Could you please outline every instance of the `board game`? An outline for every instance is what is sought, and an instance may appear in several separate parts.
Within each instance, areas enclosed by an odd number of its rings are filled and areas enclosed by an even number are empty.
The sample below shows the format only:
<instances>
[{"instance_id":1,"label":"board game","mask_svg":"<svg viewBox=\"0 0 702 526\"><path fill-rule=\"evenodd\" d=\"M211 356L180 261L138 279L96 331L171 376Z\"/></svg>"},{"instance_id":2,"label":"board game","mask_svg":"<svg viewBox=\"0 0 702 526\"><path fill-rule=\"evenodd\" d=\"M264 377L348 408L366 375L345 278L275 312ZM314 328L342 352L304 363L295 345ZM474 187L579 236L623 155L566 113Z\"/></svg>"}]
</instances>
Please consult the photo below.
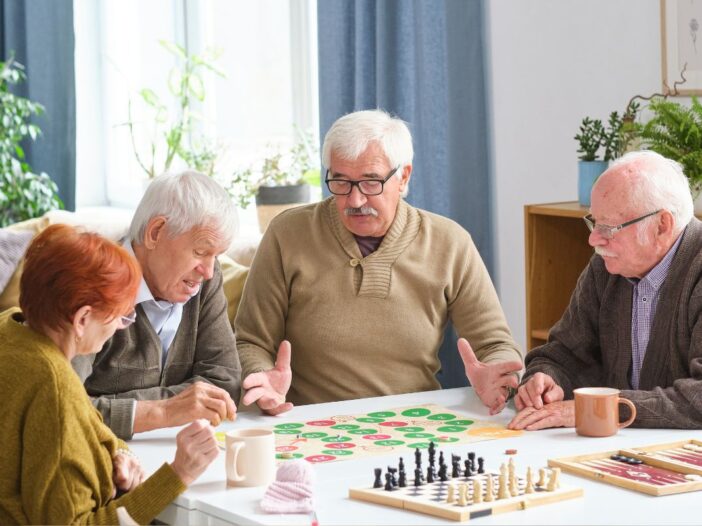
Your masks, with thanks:
<instances>
[{"instance_id":1,"label":"board game","mask_svg":"<svg viewBox=\"0 0 702 526\"><path fill-rule=\"evenodd\" d=\"M568 472L655 496L660 496L702 490L702 442L695 440L688 440L662 444L554 459L549 459L548 466L557 466Z\"/></svg>"},{"instance_id":2,"label":"board game","mask_svg":"<svg viewBox=\"0 0 702 526\"><path fill-rule=\"evenodd\" d=\"M408 482L405 471L405 464L401 458L397 468L388 466L383 485L381 468L375 469L375 482L372 487L352 488L349 492L349 498L426 514L457 521L464 521L483 516L524 509L582 496L582 488L571 488L560 486L560 468L549 469L543 468L536 472L528 469L525 475L517 475L512 461L501 465L498 471L486 469L483 458L478 458L476 463L475 453L471 452L466 460L452 454L450 471L442 452L437 465L433 444L429 450L429 461L425 472L420 451L416 450L415 459L414 478ZM399 480L395 477L399 471Z\"/></svg>"},{"instance_id":3,"label":"board game","mask_svg":"<svg viewBox=\"0 0 702 526\"><path fill-rule=\"evenodd\" d=\"M427 449L431 441L440 444L466 444L486 440L519 436L523 432L510 430L493 422L476 420L435 404L422 404L354 415L339 415L321 419L283 423L267 427L274 431L276 440L276 455L279 461L302 458L312 463L330 462L379 455L410 449ZM224 432L218 432L217 437L222 446L224 441Z\"/></svg>"}]
</instances>

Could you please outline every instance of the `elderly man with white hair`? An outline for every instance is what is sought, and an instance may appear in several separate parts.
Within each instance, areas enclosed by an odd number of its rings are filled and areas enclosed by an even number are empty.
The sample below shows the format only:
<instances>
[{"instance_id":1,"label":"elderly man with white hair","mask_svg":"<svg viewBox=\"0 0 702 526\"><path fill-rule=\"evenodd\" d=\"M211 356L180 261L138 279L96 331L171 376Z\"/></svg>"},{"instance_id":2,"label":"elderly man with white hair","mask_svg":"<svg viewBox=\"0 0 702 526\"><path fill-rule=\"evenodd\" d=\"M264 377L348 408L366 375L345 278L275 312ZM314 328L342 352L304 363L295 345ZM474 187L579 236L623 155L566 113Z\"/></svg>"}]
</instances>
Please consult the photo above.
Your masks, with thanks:
<instances>
[{"instance_id":1,"label":"elderly man with white hair","mask_svg":"<svg viewBox=\"0 0 702 526\"><path fill-rule=\"evenodd\" d=\"M531 430L551 427L570 427L575 426L573 390L582 387L600 386L620 389L622 397L631 400L636 408L635 426L658 428L702 428L702 223L693 217L693 205L689 186L680 165L653 152L631 152L615 162L596 182L591 195L591 214L583 218L591 232L588 242L596 251L579 279L567 310L551 331L548 343L531 351L527 357L527 369L515 400L519 413L510 424L510 428ZM628 418L630 410L624 409L622 418Z\"/></svg>"},{"instance_id":2,"label":"elderly man with white hair","mask_svg":"<svg viewBox=\"0 0 702 526\"><path fill-rule=\"evenodd\" d=\"M135 432L181 425L204 417L215 425L225 418L233 419L236 409L234 401L239 395L241 370L233 331L227 316L227 303L222 286L222 275L216 257L228 249L237 227L236 211L230 197L214 180L201 173L186 171L175 175L167 174L158 177L151 183L136 210L124 246L135 255L144 275L136 300L136 322L114 335L96 356L85 382L86 389L107 424L119 437L127 439ZM74 367L84 377L86 364L74 361Z\"/></svg>"},{"instance_id":3,"label":"elderly man with white hair","mask_svg":"<svg viewBox=\"0 0 702 526\"><path fill-rule=\"evenodd\" d=\"M235 323L246 393L241 402L246 405L256 402L261 409L271 414L283 413L294 405L439 389L436 373L440 370L438 351L449 319L461 338L458 345L469 379L480 399L495 413L504 408L509 389L517 386L523 358L511 335L491 280L469 233L449 219L412 207L404 201L412 172L413 142L407 124L381 110L355 112L338 119L327 132L323 147L323 161L327 169L326 183L333 196L319 203L288 210L275 218L264 235L253 262Z\"/></svg>"}]
</instances>

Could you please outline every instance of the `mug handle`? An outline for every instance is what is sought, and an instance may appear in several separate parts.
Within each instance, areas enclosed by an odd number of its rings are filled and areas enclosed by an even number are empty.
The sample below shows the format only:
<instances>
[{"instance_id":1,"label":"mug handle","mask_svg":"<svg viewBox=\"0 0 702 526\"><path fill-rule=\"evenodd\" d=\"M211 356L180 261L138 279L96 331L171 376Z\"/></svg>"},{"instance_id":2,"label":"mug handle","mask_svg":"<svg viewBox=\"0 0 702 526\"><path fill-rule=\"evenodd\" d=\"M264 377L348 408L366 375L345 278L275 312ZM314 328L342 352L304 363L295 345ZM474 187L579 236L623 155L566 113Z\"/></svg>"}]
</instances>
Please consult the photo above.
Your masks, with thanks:
<instances>
[{"instance_id":1,"label":"mug handle","mask_svg":"<svg viewBox=\"0 0 702 526\"><path fill-rule=\"evenodd\" d=\"M619 429L625 428L632 424L636 416L636 409L634 405L630 400L623 398L618 398L618 403L626 405L629 407L631 414L630 418L626 421L618 424Z\"/></svg>"},{"instance_id":2,"label":"mug handle","mask_svg":"<svg viewBox=\"0 0 702 526\"><path fill-rule=\"evenodd\" d=\"M238 441L240 442L234 442L230 445L227 457L227 461L226 470L227 474L233 473L233 477L229 479L235 482L239 482L243 481L246 477L239 475L236 467L237 465L237 460L241 449L246 446L244 442Z\"/></svg>"}]
</instances>

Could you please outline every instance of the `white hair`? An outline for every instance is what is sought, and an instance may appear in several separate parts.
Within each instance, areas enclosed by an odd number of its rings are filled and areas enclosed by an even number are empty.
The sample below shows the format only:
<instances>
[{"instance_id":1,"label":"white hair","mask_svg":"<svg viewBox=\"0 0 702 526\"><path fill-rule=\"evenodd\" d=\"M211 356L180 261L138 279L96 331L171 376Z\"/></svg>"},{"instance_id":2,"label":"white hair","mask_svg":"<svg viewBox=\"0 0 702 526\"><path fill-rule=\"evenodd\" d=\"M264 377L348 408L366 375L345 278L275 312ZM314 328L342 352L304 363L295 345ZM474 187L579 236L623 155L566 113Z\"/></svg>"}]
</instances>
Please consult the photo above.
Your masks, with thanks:
<instances>
[{"instance_id":1,"label":"white hair","mask_svg":"<svg viewBox=\"0 0 702 526\"><path fill-rule=\"evenodd\" d=\"M155 217L162 216L166 218L167 233L171 237L175 237L197 227L207 226L215 229L228 244L234 237L238 228L236 208L231 198L223 188L210 177L195 171L188 170L175 174L166 173L157 177L150 183L135 212L128 232L129 240L142 245L149 221Z\"/></svg>"},{"instance_id":2,"label":"white hair","mask_svg":"<svg viewBox=\"0 0 702 526\"><path fill-rule=\"evenodd\" d=\"M677 234L685 228L693 216L693 201L689 184L680 164L652 151L635 151L626 154L612 163L609 169L617 167L626 169L627 172L638 174L638 179L631 190L630 200L643 214L658 210L668 210L674 218L674 230ZM650 222L648 218L641 224Z\"/></svg>"},{"instance_id":3,"label":"white hair","mask_svg":"<svg viewBox=\"0 0 702 526\"><path fill-rule=\"evenodd\" d=\"M322 160L325 167L330 168L332 151L343 159L354 161L368 148L370 143L375 142L380 146L389 163L393 167L399 167L396 173L397 178L401 178L404 166L411 165L413 158L412 138L407 124L402 120L389 114L381 109L356 111L343 116L335 121L326 134L322 149ZM407 196L407 185L403 192L403 197Z\"/></svg>"}]
</instances>

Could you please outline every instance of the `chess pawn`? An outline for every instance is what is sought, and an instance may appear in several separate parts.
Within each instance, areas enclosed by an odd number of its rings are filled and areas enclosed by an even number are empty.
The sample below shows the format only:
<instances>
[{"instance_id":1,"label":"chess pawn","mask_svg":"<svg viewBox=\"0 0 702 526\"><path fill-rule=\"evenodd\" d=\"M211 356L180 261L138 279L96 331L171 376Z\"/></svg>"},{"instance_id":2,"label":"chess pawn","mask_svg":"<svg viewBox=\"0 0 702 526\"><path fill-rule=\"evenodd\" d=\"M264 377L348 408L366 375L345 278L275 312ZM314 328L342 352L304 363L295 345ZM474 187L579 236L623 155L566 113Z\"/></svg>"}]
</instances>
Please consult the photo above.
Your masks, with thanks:
<instances>
[{"instance_id":1,"label":"chess pawn","mask_svg":"<svg viewBox=\"0 0 702 526\"><path fill-rule=\"evenodd\" d=\"M498 499L506 499L510 497L510 494L508 490L508 482L506 474L502 473L499 477Z\"/></svg>"},{"instance_id":2,"label":"chess pawn","mask_svg":"<svg viewBox=\"0 0 702 526\"><path fill-rule=\"evenodd\" d=\"M559 468L552 468L547 488L547 491L554 491L560 487L559 477L561 469Z\"/></svg>"},{"instance_id":3,"label":"chess pawn","mask_svg":"<svg viewBox=\"0 0 702 526\"><path fill-rule=\"evenodd\" d=\"M473 499L472 499L474 504L482 503L483 499L482 494L482 485L479 479L473 479Z\"/></svg>"},{"instance_id":4,"label":"chess pawn","mask_svg":"<svg viewBox=\"0 0 702 526\"><path fill-rule=\"evenodd\" d=\"M484 500L487 502L492 502L494 499L494 483L492 474L488 474L487 478L485 496Z\"/></svg>"},{"instance_id":5,"label":"chess pawn","mask_svg":"<svg viewBox=\"0 0 702 526\"><path fill-rule=\"evenodd\" d=\"M537 486L542 488L545 487L546 483L546 469L544 468L540 468L539 471L539 479L537 483L536 484Z\"/></svg>"},{"instance_id":6,"label":"chess pawn","mask_svg":"<svg viewBox=\"0 0 702 526\"><path fill-rule=\"evenodd\" d=\"M514 497L519 496L519 491L518 484L516 476L512 475L509 480L509 490L510 494Z\"/></svg>"},{"instance_id":7,"label":"chess pawn","mask_svg":"<svg viewBox=\"0 0 702 526\"><path fill-rule=\"evenodd\" d=\"M525 492L526 494L530 494L535 492L534 488L533 479L533 473L531 467L527 467L526 478L526 485Z\"/></svg>"},{"instance_id":8,"label":"chess pawn","mask_svg":"<svg viewBox=\"0 0 702 526\"><path fill-rule=\"evenodd\" d=\"M458 501L458 505L461 506L466 506L467 504L467 500L466 496L467 490L467 484L463 483L461 483L458 488L459 496Z\"/></svg>"},{"instance_id":9,"label":"chess pawn","mask_svg":"<svg viewBox=\"0 0 702 526\"><path fill-rule=\"evenodd\" d=\"M446 503L450 504L454 502L455 498L455 486L453 483L449 483L451 484L448 484L447 494L447 498Z\"/></svg>"},{"instance_id":10,"label":"chess pawn","mask_svg":"<svg viewBox=\"0 0 702 526\"><path fill-rule=\"evenodd\" d=\"M383 487L382 478L381 480L382 469L380 468L376 468L374 469L375 479L373 487L375 488L379 488Z\"/></svg>"},{"instance_id":11,"label":"chess pawn","mask_svg":"<svg viewBox=\"0 0 702 526\"><path fill-rule=\"evenodd\" d=\"M512 478L515 474L516 470L515 465L513 458L510 458L508 464L508 469L509 477Z\"/></svg>"}]
</instances>

